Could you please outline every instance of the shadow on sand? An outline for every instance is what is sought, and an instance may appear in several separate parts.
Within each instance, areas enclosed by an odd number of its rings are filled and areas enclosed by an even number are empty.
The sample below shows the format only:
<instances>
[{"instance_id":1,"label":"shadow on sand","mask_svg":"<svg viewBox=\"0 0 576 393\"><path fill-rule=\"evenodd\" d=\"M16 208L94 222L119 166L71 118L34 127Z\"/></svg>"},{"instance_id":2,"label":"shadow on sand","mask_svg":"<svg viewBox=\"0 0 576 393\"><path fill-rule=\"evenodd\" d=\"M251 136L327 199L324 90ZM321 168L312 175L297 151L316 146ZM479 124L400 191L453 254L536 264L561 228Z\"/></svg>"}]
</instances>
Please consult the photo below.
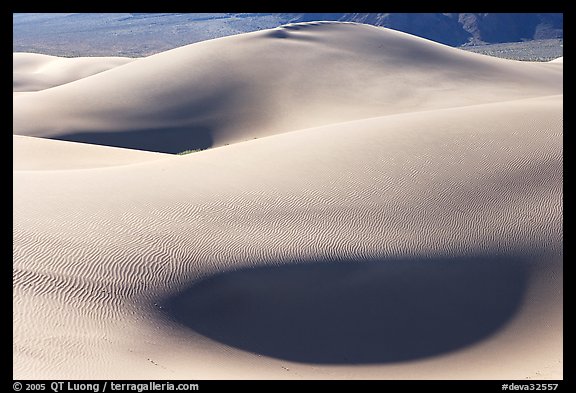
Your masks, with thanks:
<instances>
[{"instance_id":1,"label":"shadow on sand","mask_svg":"<svg viewBox=\"0 0 576 393\"><path fill-rule=\"evenodd\" d=\"M210 130L206 128L196 127L192 131L190 127L183 127L181 128L145 129L144 130L105 132L101 131L89 132L81 132L53 137L55 139L66 141L92 144L124 148L131 149L174 154L187 150L206 149L212 146L213 140Z\"/></svg>"},{"instance_id":2,"label":"shadow on sand","mask_svg":"<svg viewBox=\"0 0 576 393\"><path fill-rule=\"evenodd\" d=\"M407 259L372 261L332 261L276 266L247 268L219 274L196 283L184 291L163 301L166 312L176 321L216 341L251 352L291 361L322 364L363 364L408 361L441 354L473 344L493 334L510 320L521 304L529 273L526 262L509 256L435 259Z\"/></svg>"}]
</instances>

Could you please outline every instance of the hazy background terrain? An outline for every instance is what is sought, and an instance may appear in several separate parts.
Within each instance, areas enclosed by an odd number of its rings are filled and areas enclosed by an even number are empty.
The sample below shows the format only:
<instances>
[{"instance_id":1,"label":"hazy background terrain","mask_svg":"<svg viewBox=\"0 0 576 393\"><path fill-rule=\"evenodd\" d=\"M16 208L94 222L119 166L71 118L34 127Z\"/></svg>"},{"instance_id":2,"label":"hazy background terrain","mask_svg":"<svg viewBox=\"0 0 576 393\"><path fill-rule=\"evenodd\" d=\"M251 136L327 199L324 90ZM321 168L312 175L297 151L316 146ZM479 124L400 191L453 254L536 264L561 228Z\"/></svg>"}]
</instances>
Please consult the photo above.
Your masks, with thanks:
<instances>
[{"instance_id":1,"label":"hazy background terrain","mask_svg":"<svg viewBox=\"0 0 576 393\"><path fill-rule=\"evenodd\" d=\"M90 13L30 13L24 14L14 13L13 18L13 51L38 53L62 56L118 56L139 57L149 55L192 43L225 36L272 28L288 23L324 20L357 22L386 27L412 34L445 44L497 56L517 59L546 61L562 56L563 32L563 13L301 13Z\"/></svg>"}]
</instances>

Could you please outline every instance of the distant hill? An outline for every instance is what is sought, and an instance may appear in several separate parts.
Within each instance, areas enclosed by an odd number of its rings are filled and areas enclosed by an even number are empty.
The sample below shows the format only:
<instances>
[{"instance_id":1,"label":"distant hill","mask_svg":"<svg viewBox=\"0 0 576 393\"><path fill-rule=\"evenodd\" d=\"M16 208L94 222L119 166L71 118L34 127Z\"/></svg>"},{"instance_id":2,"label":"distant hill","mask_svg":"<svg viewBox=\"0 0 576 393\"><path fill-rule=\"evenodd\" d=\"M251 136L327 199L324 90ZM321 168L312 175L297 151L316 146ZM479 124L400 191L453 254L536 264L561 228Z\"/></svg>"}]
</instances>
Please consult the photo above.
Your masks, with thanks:
<instances>
[{"instance_id":1,"label":"distant hill","mask_svg":"<svg viewBox=\"0 0 576 393\"><path fill-rule=\"evenodd\" d=\"M394 13L373 13L371 14L344 14L339 20L365 23L395 29L453 46L459 46L469 44L516 42L539 39L563 38L563 14L541 13Z\"/></svg>"},{"instance_id":2,"label":"distant hill","mask_svg":"<svg viewBox=\"0 0 576 393\"><path fill-rule=\"evenodd\" d=\"M64 56L100 55L105 56L142 56L209 39L275 27L287 23L320 20L349 21L391 28L452 46L464 46L491 43L501 43L558 38L563 38L563 13L557 13L186 13L182 14L166 13L117 13L83 14L79 13L25 14L15 13L13 17L13 51L32 52Z\"/></svg>"}]
</instances>

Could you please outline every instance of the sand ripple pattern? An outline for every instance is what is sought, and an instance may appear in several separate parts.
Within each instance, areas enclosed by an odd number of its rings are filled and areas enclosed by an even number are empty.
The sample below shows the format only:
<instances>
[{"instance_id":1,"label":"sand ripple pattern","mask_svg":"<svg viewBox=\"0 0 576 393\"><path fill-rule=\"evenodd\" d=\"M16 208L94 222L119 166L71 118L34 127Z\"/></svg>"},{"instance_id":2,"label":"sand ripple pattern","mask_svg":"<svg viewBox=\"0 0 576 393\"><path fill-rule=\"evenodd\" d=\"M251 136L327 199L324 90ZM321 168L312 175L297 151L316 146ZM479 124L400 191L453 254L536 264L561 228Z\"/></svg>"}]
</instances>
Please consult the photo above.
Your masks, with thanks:
<instances>
[{"instance_id":1,"label":"sand ripple pattern","mask_svg":"<svg viewBox=\"0 0 576 393\"><path fill-rule=\"evenodd\" d=\"M345 260L364 261L411 255L468 255L482 253L537 255L542 250L561 252L562 176L561 118L556 109L546 110L529 120L523 108L533 104L532 113L539 112L538 100L505 109L490 107L469 109L466 117L483 119L480 130L473 121L466 122L466 130L451 112L390 119L375 119L362 122L354 136L348 134L349 125L307 130L308 147L300 146L302 133L288 134L206 152L201 155L127 167L119 167L114 172L94 170L44 173L15 173L14 230L14 292L24 299L48 298L76 309L77 313L60 316L77 329L88 322L87 330L101 329L104 320L125 321L127 307L136 307L142 315L159 310L161 298L216 272L251 266ZM425 152L430 146L398 143L398 135L416 134L426 138L421 126L431 118L447 127L444 135L436 133L434 143L443 144L442 153L432 156ZM536 138L537 152L518 141L520 129L524 137ZM519 131L505 132L495 123L514 121ZM335 155L318 157L317 148L322 140ZM30 313L17 318L33 321L38 308L17 305ZM16 325L15 342L27 333ZM98 321L78 317L78 313L85 316L98 315ZM503 152L495 150L495 138ZM267 142L269 149L259 148Z\"/></svg>"}]
</instances>

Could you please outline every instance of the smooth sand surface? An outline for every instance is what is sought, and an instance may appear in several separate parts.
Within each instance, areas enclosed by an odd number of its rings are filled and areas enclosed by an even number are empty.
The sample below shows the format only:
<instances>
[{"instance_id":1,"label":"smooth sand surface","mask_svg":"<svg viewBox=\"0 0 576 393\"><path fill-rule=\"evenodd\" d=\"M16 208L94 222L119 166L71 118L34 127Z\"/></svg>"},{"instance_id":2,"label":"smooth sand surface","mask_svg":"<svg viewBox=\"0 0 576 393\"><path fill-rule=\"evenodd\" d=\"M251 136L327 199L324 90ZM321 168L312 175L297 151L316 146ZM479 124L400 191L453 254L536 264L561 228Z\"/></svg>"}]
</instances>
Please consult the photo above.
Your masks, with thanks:
<instances>
[{"instance_id":1,"label":"smooth sand surface","mask_svg":"<svg viewBox=\"0 0 576 393\"><path fill-rule=\"evenodd\" d=\"M144 150L174 153L189 149L223 145L300 129L403 112L411 112L556 94L562 91L562 64L517 62L469 53L392 30L350 23L311 23L294 25L197 43L136 60L111 70L33 94L14 95L14 132L23 135L54 138Z\"/></svg>"},{"instance_id":2,"label":"smooth sand surface","mask_svg":"<svg viewBox=\"0 0 576 393\"><path fill-rule=\"evenodd\" d=\"M13 92L26 92L43 90L64 84L96 74L133 61L135 59L123 57L89 57L67 58L31 53L22 53L18 52L13 54Z\"/></svg>"},{"instance_id":3,"label":"smooth sand surface","mask_svg":"<svg viewBox=\"0 0 576 393\"><path fill-rule=\"evenodd\" d=\"M111 166L126 165L169 157L170 155L158 153L90 144L86 144L17 135L13 135L13 170L52 170L98 168Z\"/></svg>"},{"instance_id":4,"label":"smooth sand surface","mask_svg":"<svg viewBox=\"0 0 576 393\"><path fill-rule=\"evenodd\" d=\"M563 67L562 63L524 63L468 53L387 29L349 23L306 23L198 43L148 57L63 85L36 92L14 93L14 147L13 378L54 379L562 379ZM218 147L183 156L154 153L182 151L200 145Z\"/></svg>"}]
</instances>

